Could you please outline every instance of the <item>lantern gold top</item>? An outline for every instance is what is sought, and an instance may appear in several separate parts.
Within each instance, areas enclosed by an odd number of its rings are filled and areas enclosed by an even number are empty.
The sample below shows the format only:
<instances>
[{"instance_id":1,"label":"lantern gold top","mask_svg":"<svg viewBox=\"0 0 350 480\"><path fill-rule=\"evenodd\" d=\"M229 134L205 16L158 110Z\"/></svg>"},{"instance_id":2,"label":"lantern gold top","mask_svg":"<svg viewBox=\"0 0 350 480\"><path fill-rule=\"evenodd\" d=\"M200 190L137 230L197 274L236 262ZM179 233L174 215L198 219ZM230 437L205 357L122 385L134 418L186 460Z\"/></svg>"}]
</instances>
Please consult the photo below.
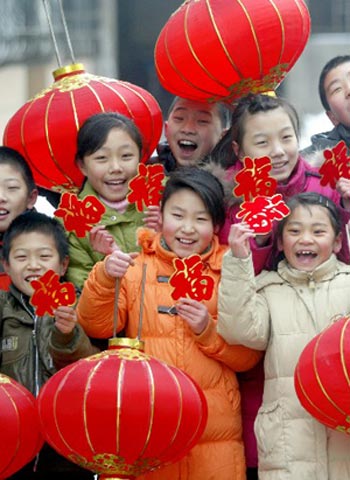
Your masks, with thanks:
<instances>
[{"instance_id":1,"label":"lantern gold top","mask_svg":"<svg viewBox=\"0 0 350 480\"><path fill-rule=\"evenodd\" d=\"M75 63L77 64L73 64L61 67L57 69L53 72L53 76L55 80L56 81L62 78L63 77L79 73L84 73L85 71L84 65L81 63Z\"/></svg>"},{"instance_id":2,"label":"lantern gold top","mask_svg":"<svg viewBox=\"0 0 350 480\"><path fill-rule=\"evenodd\" d=\"M109 339L108 345L110 349L114 349L123 347L127 347L139 350L143 352L144 350L144 342L138 339L138 338L116 337L112 337L114 338Z\"/></svg>"}]
</instances>

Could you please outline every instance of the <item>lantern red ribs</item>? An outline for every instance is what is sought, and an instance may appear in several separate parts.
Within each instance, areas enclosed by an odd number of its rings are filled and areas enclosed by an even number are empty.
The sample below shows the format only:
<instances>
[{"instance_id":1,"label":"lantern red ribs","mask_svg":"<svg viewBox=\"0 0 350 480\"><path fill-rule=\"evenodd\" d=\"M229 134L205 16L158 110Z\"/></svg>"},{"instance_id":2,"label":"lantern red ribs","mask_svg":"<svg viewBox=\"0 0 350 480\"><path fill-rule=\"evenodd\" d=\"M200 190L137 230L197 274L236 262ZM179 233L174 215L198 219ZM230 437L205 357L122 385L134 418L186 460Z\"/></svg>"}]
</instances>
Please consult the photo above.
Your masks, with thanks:
<instances>
[{"instance_id":1,"label":"lantern red ribs","mask_svg":"<svg viewBox=\"0 0 350 480\"><path fill-rule=\"evenodd\" d=\"M142 88L127 82L93 75L85 72L82 64L74 64L54 71L55 82L48 88L39 93L19 109L9 121L4 132L3 144L19 151L28 161L33 171L37 185L55 191L77 192L83 181L83 175L75 164L76 140L78 130L84 121L90 116L97 113L115 111L132 119L140 130L144 144L142 161L144 161L151 155L158 143L162 129L162 115L159 105L152 95Z\"/></svg>"},{"instance_id":2,"label":"lantern red ribs","mask_svg":"<svg viewBox=\"0 0 350 480\"><path fill-rule=\"evenodd\" d=\"M42 446L43 442L43 438L40 431L39 420L34 396L24 387L14 380L0 373L0 476L1 480L7 478L16 472L34 458Z\"/></svg>"},{"instance_id":3,"label":"lantern red ribs","mask_svg":"<svg viewBox=\"0 0 350 480\"><path fill-rule=\"evenodd\" d=\"M103 474L100 478L132 479L144 473L155 469L162 465L179 460L197 443L205 428L207 417L207 407L205 398L201 390L185 373L135 349L127 348L106 351L78 362L59 371L43 387L38 398L39 413L44 434L48 443L60 453L74 462L97 473Z\"/></svg>"},{"instance_id":4,"label":"lantern red ribs","mask_svg":"<svg viewBox=\"0 0 350 480\"><path fill-rule=\"evenodd\" d=\"M168 19L160 34L155 47L155 60L158 77L164 88L176 95L200 101L213 101L218 100L230 103L248 93L260 93L275 90L302 53L310 34L310 17L306 4L301 0L188 0Z\"/></svg>"},{"instance_id":5,"label":"lantern red ribs","mask_svg":"<svg viewBox=\"0 0 350 480\"><path fill-rule=\"evenodd\" d=\"M295 372L295 386L298 397L302 405L312 416L325 425L333 429L350 434L350 317L343 317L336 321L313 339L304 349L298 361Z\"/></svg>"}]
</instances>

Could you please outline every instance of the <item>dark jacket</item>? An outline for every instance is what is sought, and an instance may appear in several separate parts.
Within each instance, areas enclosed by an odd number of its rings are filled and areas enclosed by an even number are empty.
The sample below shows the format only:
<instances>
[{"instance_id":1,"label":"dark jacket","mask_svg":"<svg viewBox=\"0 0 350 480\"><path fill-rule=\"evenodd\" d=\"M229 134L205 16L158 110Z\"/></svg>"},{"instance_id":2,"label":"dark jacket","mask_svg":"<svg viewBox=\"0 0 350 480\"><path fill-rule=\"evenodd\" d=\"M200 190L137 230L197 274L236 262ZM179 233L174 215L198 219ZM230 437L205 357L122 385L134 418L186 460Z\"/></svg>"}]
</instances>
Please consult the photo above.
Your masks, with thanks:
<instances>
[{"instance_id":1,"label":"dark jacket","mask_svg":"<svg viewBox=\"0 0 350 480\"><path fill-rule=\"evenodd\" d=\"M311 137L311 145L301 151L301 156L305 157L318 151L321 150L332 148L338 143L343 140L350 149L350 129L339 123L333 130L326 132L316 134Z\"/></svg>"},{"instance_id":2,"label":"dark jacket","mask_svg":"<svg viewBox=\"0 0 350 480\"><path fill-rule=\"evenodd\" d=\"M13 378L24 386L36 396L40 388L57 370L80 358L96 353L96 348L91 345L90 341L81 327L78 324L70 335L64 335L54 327L53 318L49 316L37 317L34 313L28 298L19 291L11 284L9 292L0 291L0 321L1 353L0 372ZM38 458L37 467L38 472L76 472L77 478L85 478L86 471L69 462L45 445ZM13 478L30 478L29 473L34 466L29 465L22 470ZM94 475L87 473L87 477L92 479ZM80 471L82 477L78 476Z\"/></svg>"}]
</instances>

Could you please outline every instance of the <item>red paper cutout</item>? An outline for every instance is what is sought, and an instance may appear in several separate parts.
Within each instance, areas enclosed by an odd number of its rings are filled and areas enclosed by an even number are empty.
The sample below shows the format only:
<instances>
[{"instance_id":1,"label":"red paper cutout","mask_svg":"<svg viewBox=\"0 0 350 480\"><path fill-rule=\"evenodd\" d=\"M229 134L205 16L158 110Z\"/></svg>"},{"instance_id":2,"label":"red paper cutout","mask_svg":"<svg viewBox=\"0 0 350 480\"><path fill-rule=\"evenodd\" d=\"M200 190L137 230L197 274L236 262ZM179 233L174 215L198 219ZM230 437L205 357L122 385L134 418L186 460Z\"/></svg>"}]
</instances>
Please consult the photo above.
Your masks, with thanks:
<instances>
[{"instance_id":1,"label":"red paper cutout","mask_svg":"<svg viewBox=\"0 0 350 480\"><path fill-rule=\"evenodd\" d=\"M76 233L77 237L85 237L86 233L91 230L94 225L99 223L105 211L105 207L95 196L91 195L86 196L82 201L77 196L77 195L66 192L62 194L58 209L54 212L54 216L63 218L64 227L68 232L73 231Z\"/></svg>"},{"instance_id":2,"label":"red paper cutout","mask_svg":"<svg viewBox=\"0 0 350 480\"><path fill-rule=\"evenodd\" d=\"M336 146L331 149L326 149L323 153L325 161L321 166L319 170L321 177L320 183L323 187L329 184L331 188L335 189L337 181L342 177L350 179L350 158L347 154L347 147L344 141L340 141Z\"/></svg>"},{"instance_id":3,"label":"red paper cutout","mask_svg":"<svg viewBox=\"0 0 350 480\"><path fill-rule=\"evenodd\" d=\"M249 157L245 157L243 161L244 167L236 174L235 179L237 184L232 193L237 197L244 196L244 201L248 201L258 196L271 196L275 193L278 181L269 175L269 173L272 167L270 158L268 156L253 159Z\"/></svg>"},{"instance_id":4,"label":"red paper cutout","mask_svg":"<svg viewBox=\"0 0 350 480\"><path fill-rule=\"evenodd\" d=\"M54 317L53 311L59 306L69 306L74 305L76 298L75 286L70 282L59 283L59 275L52 270L49 270L38 279L31 281L31 285L34 289L34 292L29 303L36 309L36 313L38 316L42 316L46 313Z\"/></svg>"},{"instance_id":5,"label":"red paper cutout","mask_svg":"<svg viewBox=\"0 0 350 480\"><path fill-rule=\"evenodd\" d=\"M258 234L266 234L271 232L273 219L279 221L290 214L290 209L285 203L281 194L276 194L271 197L258 196L253 201L247 202L243 202L240 207L240 211L236 214L237 218L243 218L243 221L247 222L251 229L252 229Z\"/></svg>"},{"instance_id":6,"label":"red paper cutout","mask_svg":"<svg viewBox=\"0 0 350 480\"><path fill-rule=\"evenodd\" d=\"M202 273L204 269L204 265L199 254L195 254L191 256L183 259L175 258L173 262L176 271L170 276L169 283L174 289L171 295L174 300L177 300L181 297L187 297L198 301L211 299L214 287L214 282L213 278L207 275L203 275Z\"/></svg>"},{"instance_id":7,"label":"red paper cutout","mask_svg":"<svg viewBox=\"0 0 350 480\"><path fill-rule=\"evenodd\" d=\"M129 183L130 192L127 197L128 201L131 203L135 203L138 211L143 211L144 205L147 207L151 205L159 205L164 188L163 181L165 176L163 166L160 164L147 165L143 164L139 164L138 171L138 175L133 178Z\"/></svg>"}]
</instances>

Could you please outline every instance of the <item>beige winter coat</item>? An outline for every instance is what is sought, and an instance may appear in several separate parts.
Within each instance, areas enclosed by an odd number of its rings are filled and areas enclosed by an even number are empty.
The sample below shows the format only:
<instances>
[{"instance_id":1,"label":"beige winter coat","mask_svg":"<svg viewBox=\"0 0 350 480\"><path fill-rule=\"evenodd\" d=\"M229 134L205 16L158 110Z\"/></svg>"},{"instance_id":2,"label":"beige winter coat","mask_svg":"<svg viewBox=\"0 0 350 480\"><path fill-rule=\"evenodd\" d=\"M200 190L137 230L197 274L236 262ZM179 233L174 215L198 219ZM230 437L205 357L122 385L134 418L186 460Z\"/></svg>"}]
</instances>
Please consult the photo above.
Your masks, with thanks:
<instances>
[{"instance_id":1,"label":"beige winter coat","mask_svg":"<svg viewBox=\"0 0 350 480\"><path fill-rule=\"evenodd\" d=\"M262 272L255 280L251 258L243 259L233 258L231 252L227 252L224 257L219 295L219 308L218 331L230 344L243 344L252 348L266 350L265 361L265 380L263 402L254 425L258 446L260 480L350 480L350 437L327 428L312 418L303 408L299 402L294 389L294 370L300 354L308 342L331 322L335 315L350 312L350 267L336 260L334 255L315 270L312 274L291 269L285 261L280 262L278 272Z\"/></svg>"}]
</instances>

